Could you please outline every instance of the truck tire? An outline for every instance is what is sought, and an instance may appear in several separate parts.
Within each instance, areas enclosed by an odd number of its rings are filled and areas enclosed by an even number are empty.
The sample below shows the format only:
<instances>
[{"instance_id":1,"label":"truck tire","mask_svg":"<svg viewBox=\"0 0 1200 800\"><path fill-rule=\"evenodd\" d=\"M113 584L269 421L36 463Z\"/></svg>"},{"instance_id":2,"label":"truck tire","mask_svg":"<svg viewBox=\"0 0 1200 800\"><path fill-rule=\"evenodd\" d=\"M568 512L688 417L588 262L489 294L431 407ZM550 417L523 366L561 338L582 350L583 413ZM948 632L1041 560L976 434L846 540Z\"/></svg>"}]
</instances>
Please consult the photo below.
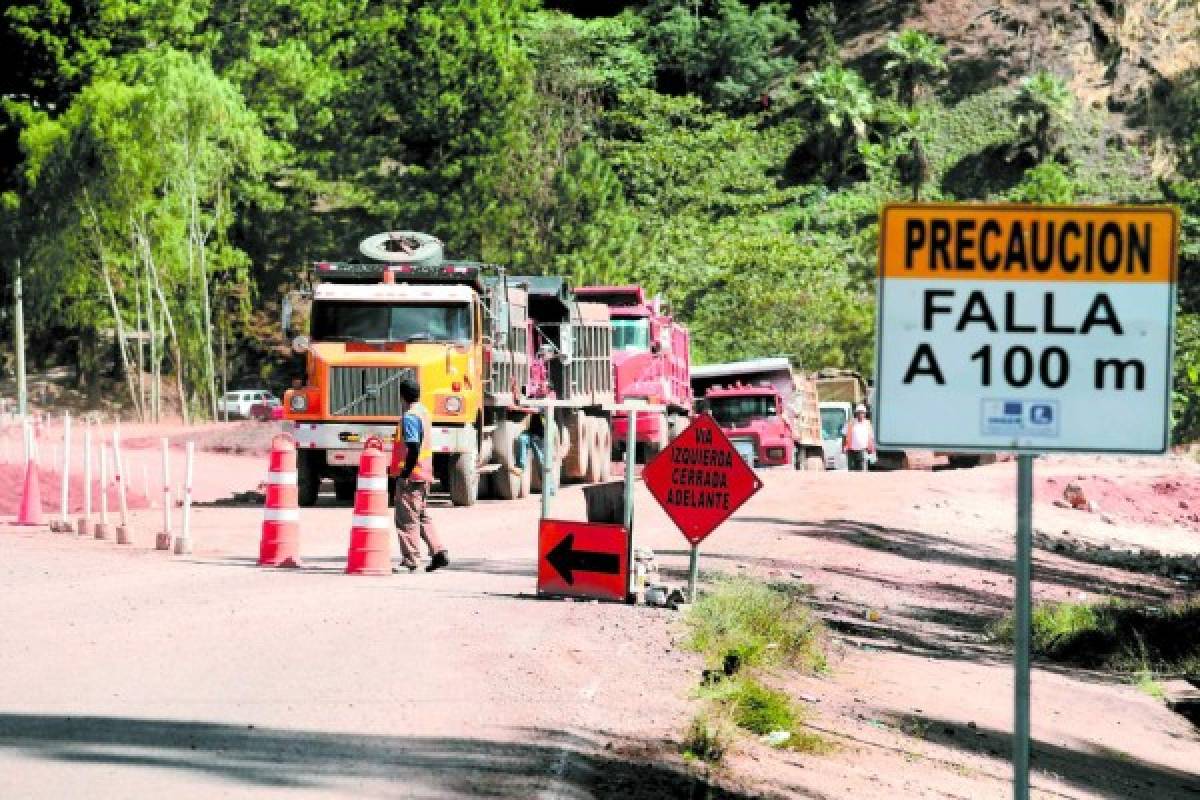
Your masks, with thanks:
<instances>
[{"instance_id":1,"label":"truck tire","mask_svg":"<svg viewBox=\"0 0 1200 800\"><path fill-rule=\"evenodd\" d=\"M562 428L567 432L563 439L566 451L563 461L563 473L565 478L578 479L587 479L589 457L592 451L590 418L582 411L568 412L567 424Z\"/></svg>"},{"instance_id":2,"label":"truck tire","mask_svg":"<svg viewBox=\"0 0 1200 800\"><path fill-rule=\"evenodd\" d=\"M609 421L601 418L597 420L598 440L598 456L600 460L599 482L606 482L610 480L612 475L612 433Z\"/></svg>"},{"instance_id":3,"label":"truck tire","mask_svg":"<svg viewBox=\"0 0 1200 800\"><path fill-rule=\"evenodd\" d=\"M302 450L297 453L297 486L298 504L302 507L311 507L316 504L321 481L320 466L317 458L324 455L323 451L308 451Z\"/></svg>"},{"instance_id":4,"label":"truck tire","mask_svg":"<svg viewBox=\"0 0 1200 800\"><path fill-rule=\"evenodd\" d=\"M588 452L587 466L584 476L584 481L588 483L597 483L603 480L604 462L608 449L603 437L602 430L605 424L602 419L590 417L587 420L586 445Z\"/></svg>"},{"instance_id":5,"label":"truck tire","mask_svg":"<svg viewBox=\"0 0 1200 800\"><path fill-rule=\"evenodd\" d=\"M360 241L359 249L361 254L376 261L420 265L437 265L443 260L443 246L440 240L428 234L412 231L394 231L375 234ZM388 244L400 240L409 248L409 252L399 249L388 248Z\"/></svg>"},{"instance_id":6,"label":"truck tire","mask_svg":"<svg viewBox=\"0 0 1200 800\"><path fill-rule=\"evenodd\" d=\"M509 420L500 420L496 424L492 437L493 458L501 467L490 475L492 488L499 500L513 500L519 497L524 476L513 475L509 468L516 466L515 449L516 440L523 430L523 425ZM528 462L525 469L530 468Z\"/></svg>"},{"instance_id":7,"label":"truck tire","mask_svg":"<svg viewBox=\"0 0 1200 800\"><path fill-rule=\"evenodd\" d=\"M459 453L452 457L448 477L449 491L453 505L459 507L471 506L475 504L478 494L480 476L476 464L476 454L472 452Z\"/></svg>"},{"instance_id":8,"label":"truck tire","mask_svg":"<svg viewBox=\"0 0 1200 800\"><path fill-rule=\"evenodd\" d=\"M355 498L356 488L356 480L351 479L347 480L334 480L335 496L339 503L353 502Z\"/></svg>"}]
</instances>

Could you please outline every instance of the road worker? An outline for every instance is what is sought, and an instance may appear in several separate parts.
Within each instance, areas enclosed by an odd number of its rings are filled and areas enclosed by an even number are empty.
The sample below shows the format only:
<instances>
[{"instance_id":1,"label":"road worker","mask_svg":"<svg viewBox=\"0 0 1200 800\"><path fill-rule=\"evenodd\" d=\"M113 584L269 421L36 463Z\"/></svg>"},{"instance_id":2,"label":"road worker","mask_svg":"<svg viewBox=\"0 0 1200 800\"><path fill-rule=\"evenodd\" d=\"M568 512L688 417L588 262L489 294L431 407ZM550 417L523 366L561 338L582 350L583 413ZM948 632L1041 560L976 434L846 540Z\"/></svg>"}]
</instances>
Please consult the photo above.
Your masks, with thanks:
<instances>
[{"instance_id":1,"label":"road worker","mask_svg":"<svg viewBox=\"0 0 1200 800\"><path fill-rule=\"evenodd\" d=\"M857 404L854 410L854 419L848 422L842 429L842 450L847 456L847 466L850 471L867 471L868 465L868 454L874 454L876 450L872 426L867 417L867 408L862 404Z\"/></svg>"},{"instance_id":2,"label":"road worker","mask_svg":"<svg viewBox=\"0 0 1200 800\"><path fill-rule=\"evenodd\" d=\"M395 500L395 520L404 567L412 571L417 570L421 538L426 543L432 560L425 570L431 572L449 564L448 554L438 538L427 508L429 489L433 479L431 430L431 414L420 401L420 385L409 376L399 383L399 392L406 406L395 436L391 472L396 477Z\"/></svg>"}]
</instances>

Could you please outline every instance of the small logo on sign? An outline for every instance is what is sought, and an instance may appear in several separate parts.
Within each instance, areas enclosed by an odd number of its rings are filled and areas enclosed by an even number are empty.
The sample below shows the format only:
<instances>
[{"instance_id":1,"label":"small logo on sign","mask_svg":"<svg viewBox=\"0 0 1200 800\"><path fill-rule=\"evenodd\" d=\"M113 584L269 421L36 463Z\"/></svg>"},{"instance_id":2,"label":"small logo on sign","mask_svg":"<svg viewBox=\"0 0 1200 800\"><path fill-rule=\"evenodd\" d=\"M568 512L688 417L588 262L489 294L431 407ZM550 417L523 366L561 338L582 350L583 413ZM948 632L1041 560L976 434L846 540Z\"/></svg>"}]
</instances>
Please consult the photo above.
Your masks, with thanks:
<instances>
[{"instance_id":1,"label":"small logo on sign","mask_svg":"<svg viewBox=\"0 0 1200 800\"><path fill-rule=\"evenodd\" d=\"M981 430L984 435L1011 437L1030 436L1055 437L1059 435L1057 401L983 400L981 411Z\"/></svg>"},{"instance_id":2,"label":"small logo on sign","mask_svg":"<svg viewBox=\"0 0 1200 800\"><path fill-rule=\"evenodd\" d=\"M1054 424L1054 410L1052 406L1048 404L1033 404L1030 410L1030 422L1034 425L1042 426Z\"/></svg>"}]
</instances>

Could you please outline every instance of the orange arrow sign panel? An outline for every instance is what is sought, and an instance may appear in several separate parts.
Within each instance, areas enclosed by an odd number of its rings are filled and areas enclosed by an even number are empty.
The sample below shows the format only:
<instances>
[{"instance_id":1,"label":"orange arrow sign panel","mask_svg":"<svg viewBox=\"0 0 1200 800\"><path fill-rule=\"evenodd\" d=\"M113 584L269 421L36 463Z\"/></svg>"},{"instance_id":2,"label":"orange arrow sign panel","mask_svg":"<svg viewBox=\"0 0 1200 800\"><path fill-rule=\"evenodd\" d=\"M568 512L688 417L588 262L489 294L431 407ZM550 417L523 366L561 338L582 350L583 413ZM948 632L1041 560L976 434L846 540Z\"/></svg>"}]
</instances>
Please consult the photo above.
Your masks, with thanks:
<instances>
[{"instance_id":1,"label":"orange arrow sign panel","mask_svg":"<svg viewBox=\"0 0 1200 800\"><path fill-rule=\"evenodd\" d=\"M701 541L762 487L761 482L711 416L703 413L644 468L643 479L648 488L691 544L696 545Z\"/></svg>"},{"instance_id":2,"label":"orange arrow sign panel","mask_svg":"<svg viewBox=\"0 0 1200 800\"><path fill-rule=\"evenodd\" d=\"M539 526L538 593L544 595L573 596L604 600L625 601L628 589L628 533L623 526L618 525L542 519Z\"/></svg>"}]
</instances>

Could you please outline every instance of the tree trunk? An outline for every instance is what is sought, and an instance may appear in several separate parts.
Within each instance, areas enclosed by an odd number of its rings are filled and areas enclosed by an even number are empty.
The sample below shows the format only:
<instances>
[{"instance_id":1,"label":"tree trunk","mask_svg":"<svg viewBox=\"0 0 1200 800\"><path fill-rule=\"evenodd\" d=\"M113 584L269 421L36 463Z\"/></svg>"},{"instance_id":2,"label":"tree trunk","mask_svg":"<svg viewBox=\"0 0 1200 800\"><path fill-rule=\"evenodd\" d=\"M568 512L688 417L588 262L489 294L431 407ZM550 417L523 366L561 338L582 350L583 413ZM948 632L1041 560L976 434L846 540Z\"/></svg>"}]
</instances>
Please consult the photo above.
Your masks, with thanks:
<instances>
[{"instance_id":1,"label":"tree trunk","mask_svg":"<svg viewBox=\"0 0 1200 800\"><path fill-rule=\"evenodd\" d=\"M130 366L121 314L111 279L106 252L101 236L101 229L97 215L84 191L84 206L93 223L93 242L101 268L111 312L113 316L121 365L125 374L128 392L138 418L144 422L143 410L140 405L133 381L133 376Z\"/></svg>"},{"instance_id":2,"label":"tree trunk","mask_svg":"<svg viewBox=\"0 0 1200 800\"><path fill-rule=\"evenodd\" d=\"M140 236L144 259L153 280L153 288L160 304L166 326L176 371L176 382L180 400L180 410L182 421L185 426L190 424L187 395L185 390L184 371L184 364L177 334L172 315L161 285L149 246L149 242L144 236Z\"/></svg>"}]
</instances>

